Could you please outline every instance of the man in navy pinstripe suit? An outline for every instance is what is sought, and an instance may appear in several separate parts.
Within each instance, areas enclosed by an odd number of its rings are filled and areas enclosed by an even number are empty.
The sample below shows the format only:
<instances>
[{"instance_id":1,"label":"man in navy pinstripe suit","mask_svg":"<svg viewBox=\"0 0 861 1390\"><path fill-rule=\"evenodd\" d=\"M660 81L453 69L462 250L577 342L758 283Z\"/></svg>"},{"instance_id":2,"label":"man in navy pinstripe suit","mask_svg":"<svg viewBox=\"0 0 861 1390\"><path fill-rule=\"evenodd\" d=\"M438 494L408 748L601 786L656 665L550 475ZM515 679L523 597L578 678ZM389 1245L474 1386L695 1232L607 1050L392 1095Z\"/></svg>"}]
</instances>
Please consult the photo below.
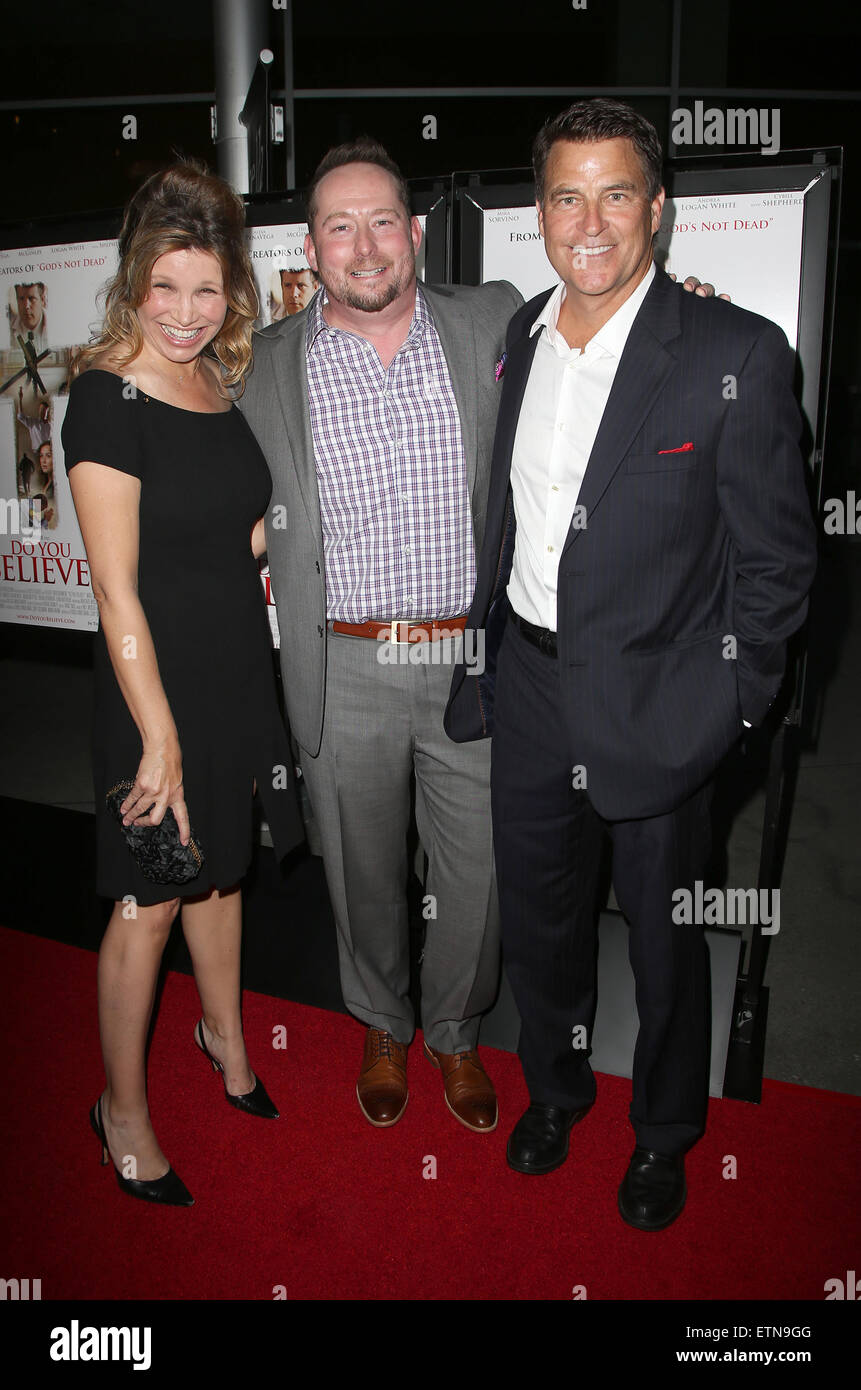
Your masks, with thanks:
<instances>
[{"instance_id":1,"label":"man in navy pinstripe suit","mask_svg":"<svg viewBox=\"0 0 861 1390\"><path fill-rule=\"evenodd\" d=\"M703 928L673 921L673 892L701 878L710 847L710 797L715 769L745 727L762 722L783 679L787 640L803 621L815 566L815 538L799 449L800 419L792 392L792 356L782 331L769 321L725 303L687 294L654 265L651 251L663 204L660 145L654 127L621 102L578 102L544 127L533 147L539 224L549 259L563 284L524 305L509 328L484 543L468 626L486 630L487 664L480 678L456 669L445 722L458 742L493 734L492 802L504 959L522 1021L520 1055L532 1102L508 1141L508 1162L524 1174L549 1173L567 1156L570 1130L594 1102L595 1082L588 1060L594 1019L598 868L603 842L611 837L615 896L628 921L639 1021L630 1112L636 1147L618 1194L621 1216L642 1230L662 1230L685 1204L684 1154L705 1127L709 1061L708 963Z\"/></svg>"}]
</instances>

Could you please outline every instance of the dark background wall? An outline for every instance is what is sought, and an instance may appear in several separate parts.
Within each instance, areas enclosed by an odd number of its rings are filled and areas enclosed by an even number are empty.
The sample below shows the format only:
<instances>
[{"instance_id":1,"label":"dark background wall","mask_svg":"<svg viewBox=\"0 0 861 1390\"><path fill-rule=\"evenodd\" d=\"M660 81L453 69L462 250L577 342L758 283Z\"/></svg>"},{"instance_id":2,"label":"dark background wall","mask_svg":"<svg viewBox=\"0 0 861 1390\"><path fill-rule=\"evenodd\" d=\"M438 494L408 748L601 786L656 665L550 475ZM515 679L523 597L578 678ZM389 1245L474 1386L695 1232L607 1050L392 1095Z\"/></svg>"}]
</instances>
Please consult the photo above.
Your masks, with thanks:
<instances>
[{"instance_id":1,"label":"dark background wall","mask_svg":"<svg viewBox=\"0 0 861 1390\"><path fill-rule=\"evenodd\" d=\"M410 177L467 169L496 169L528 165L531 137L543 119L572 100L564 91L517 95L515 88L616 88L654 121L667 145L674 101L668 89L676 79L681 104L780 108L782 148L843 144L846 154L834 360L835 405L849 425L849 458L840 458L841 476L858 468L855 424L861 383L861 182L856 175L861 145L858 63L861 10L843 0L710 0L574 0L499 0L490 4L433 0L420 6L381 0L366 9L349 0L293 5L297 185L304 184L327 146L366 130L381 138ZM0 119L0 181L3 220L119 207L146 175L181 151L215 162L209 120L214 88L211 0L82 0L36 8L0 0L5 56ZM282 15L273 8L270 23L276 88L282 75ZM420 95L358 97L355 89L420 88ZM499 89L488 95L441 95L439 88ZM123 139L123 115L137 116L137 139ZM423 139L423 117L436 116L437 139Z\"/></svg>"}]
</instances>

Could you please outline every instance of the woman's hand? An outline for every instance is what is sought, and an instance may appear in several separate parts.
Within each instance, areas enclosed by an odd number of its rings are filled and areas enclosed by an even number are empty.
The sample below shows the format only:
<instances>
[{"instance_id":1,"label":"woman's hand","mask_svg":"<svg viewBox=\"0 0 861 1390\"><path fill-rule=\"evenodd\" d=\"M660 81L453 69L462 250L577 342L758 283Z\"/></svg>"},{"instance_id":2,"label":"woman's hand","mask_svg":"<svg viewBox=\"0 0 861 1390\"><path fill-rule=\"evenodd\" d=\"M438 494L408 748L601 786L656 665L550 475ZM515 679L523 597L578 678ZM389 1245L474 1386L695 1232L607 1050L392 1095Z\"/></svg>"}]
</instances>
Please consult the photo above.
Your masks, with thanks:
<instances>
[{"instance_id":1,"label":"woman's hand","mask_svg":"<svg viewBox=\"0 0 861 1390\"><path fill-rule=\"evenodd\" d=\"M158 826L162 820L168 807L172 808L179 830L181 843L186 846L190 837L189 819L183 792L181 753L176 740L151 748L145 746L133 787L122 804L123 824Z\"/></svg>"}]
</instances>

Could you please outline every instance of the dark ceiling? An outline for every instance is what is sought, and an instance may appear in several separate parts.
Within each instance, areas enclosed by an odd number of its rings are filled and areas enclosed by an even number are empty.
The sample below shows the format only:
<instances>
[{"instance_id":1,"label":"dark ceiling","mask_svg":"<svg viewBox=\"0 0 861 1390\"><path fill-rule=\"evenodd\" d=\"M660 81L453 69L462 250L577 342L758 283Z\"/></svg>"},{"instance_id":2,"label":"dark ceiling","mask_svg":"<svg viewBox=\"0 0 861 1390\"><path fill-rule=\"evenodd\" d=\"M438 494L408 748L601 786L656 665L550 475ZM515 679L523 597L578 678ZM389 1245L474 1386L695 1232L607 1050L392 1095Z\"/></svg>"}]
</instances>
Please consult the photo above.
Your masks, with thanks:
<instances>
[{"instance_id":1,"label":"dark ceiling","mask_svg":"<svg viewBox=\"0 0 861 1390\"><path fill-rule=\"evenodd\" d=\"M86 0L35 7L0 0L6 47L0 123L0 186L4 188L3 221L120 205L147 173L181 151L213 161L208 101L135 106L140 95L210 94L214 86L212 0ZM425 1L421 6L378 0L367 8L347 0L294 3L294 80L297 88L447 86L618 86L627 90L670 83L673 0L588 0L576 10L570 0ZM857 92L861 9L842 0L709 0L682 0L681 83L704 94L729 86ZM532 132L565 98L540 98L447 99L437 98L299 100L296 104L297 183L304 184L326 146L366 129L383 139L408 175L527 165ZM783 147L843 144L861 150L857 100L782 100ZM122 106L15 108L14 102L127 96ZM637 104L665 133L668 119L667 99L641 98ZM277 85L283 73L280 13L270 11ZM422 140L422 119L429 111L438 117L439 139ZM129 112L138 117L137 141L124 140L122 117Z\"/></svg>"}]
</instances>

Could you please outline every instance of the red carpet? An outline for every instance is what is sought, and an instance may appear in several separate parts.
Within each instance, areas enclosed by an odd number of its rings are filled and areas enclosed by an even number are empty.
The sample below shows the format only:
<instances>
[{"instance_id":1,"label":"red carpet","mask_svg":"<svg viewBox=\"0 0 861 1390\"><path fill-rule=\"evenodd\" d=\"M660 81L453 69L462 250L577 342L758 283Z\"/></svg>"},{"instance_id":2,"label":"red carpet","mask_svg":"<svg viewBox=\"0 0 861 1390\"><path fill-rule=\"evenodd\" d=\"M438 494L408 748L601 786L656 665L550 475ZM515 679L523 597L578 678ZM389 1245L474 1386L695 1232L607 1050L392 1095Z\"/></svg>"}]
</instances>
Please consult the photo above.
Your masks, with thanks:
<instances>
[{"instance_id":1,"label":"red carpet","mask_svg":"<svg viewBox=\"0 0 861 1390\"><path fill-rule=\"evenodd\" d=\"M410 1099L403 1119L391 1130L375 1130L361 1117L354 1094L364 1030L350 1019L246 992L243 1009L251 1060L282 1112L281 1121L255 1120L226 1105L221 1085L191 1041L198 1010L193 982L175 973L167 978L150 1059L150 1106L163 1148L197 1200L191 1209L159 1209L121 1194L111 1169L102 1167L86 1114L103 1085L96 1021L96 962L92 953L5 930L0 935L5 992L2 1183L7 1211L0 1275L42 1279L42 1299L272 1299L277 1285L292 1299L430 1299L571 1300L574 1286L584 1285L589 1299L824 1299L824 1282L857 1267L858 1160L861 1101L849 1096L766 1081L762 1106L713 1100L706 1137L687 1158L689 1204L675 1225L662 1234L643 1234L624 1226L616 1211L616 1190L633 1147L627 1119L629 1082L601 1075L597 1107L574 1132L570 1160L552 1175L529 1179L508 1169L504 1157L507 1136L528 1100L516 1057L488 1048L482 1053L500 1098L501 1124L491 1136L474 1135L458 1124L445 1108L439 1076L414 1044L409 1061ZM287 1051L271 1049L272 1029L284 1024ZM727 1154L737 1158L737 1179L722 1177ZM436 1159L436 1179L422 1177L429 1155Z\"/></svg>"}]
</instances>

